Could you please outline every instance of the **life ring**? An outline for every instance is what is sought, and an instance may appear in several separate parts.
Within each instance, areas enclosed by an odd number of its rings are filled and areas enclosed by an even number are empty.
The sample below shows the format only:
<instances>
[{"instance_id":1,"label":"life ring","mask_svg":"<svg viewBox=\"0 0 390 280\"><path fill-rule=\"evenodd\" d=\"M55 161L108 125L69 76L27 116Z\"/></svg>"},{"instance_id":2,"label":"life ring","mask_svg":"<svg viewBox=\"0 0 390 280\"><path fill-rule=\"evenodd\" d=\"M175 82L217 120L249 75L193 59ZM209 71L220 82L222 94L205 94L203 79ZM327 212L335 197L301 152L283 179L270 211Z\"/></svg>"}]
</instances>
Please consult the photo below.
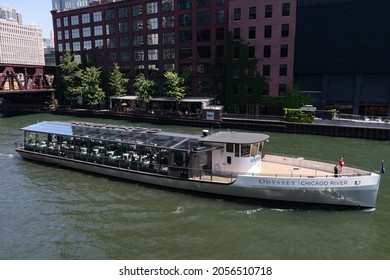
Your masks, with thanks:
<instances>
[{"instance_id":1,"label":"life ring","mask_svg":"<svg viewBox=\"0 0 390 280\"><path fill-rule=\"evenodd\" d=\"M214 171L219 172L221 171L221 167L218 163L214 165Z\"/></svg>"}]
</instances>

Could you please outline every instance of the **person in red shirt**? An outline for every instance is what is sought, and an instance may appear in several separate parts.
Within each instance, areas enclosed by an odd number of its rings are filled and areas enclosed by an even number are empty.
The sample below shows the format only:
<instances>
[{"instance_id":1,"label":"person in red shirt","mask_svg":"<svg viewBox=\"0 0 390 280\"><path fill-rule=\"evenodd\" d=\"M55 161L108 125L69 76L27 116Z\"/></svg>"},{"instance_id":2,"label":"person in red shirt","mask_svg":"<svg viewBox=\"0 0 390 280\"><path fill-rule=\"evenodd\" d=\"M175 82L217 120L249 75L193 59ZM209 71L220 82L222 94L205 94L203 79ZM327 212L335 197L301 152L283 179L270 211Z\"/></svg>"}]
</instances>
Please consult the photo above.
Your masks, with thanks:
<instances>
[{"instance_id":1,"label":"person in red shirt","mask_svg":"<svg viewBox=\"0 0 390 280\"><path fill-rule=\"evenodd\" d=\"M343 156L340 156L339 163L338 162L339 168L339 174L340 174L344 165L344 161Z\"/></svg>"}]
</instances>

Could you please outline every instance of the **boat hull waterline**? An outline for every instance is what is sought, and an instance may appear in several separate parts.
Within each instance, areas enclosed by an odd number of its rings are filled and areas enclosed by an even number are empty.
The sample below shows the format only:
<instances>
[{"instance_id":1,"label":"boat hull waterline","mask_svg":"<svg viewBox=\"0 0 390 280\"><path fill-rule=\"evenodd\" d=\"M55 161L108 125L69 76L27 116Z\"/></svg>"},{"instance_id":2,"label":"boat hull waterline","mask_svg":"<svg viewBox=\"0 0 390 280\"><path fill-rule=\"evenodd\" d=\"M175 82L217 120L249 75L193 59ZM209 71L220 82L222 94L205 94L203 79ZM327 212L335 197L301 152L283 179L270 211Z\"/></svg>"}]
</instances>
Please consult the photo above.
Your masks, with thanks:
<instances>
[{"instance_id":1,"label":"boat hull waterline","mask_svg":"<svg viewBox=\"0 0 390 280\"><path fill-rule=\"evenodd\" d=\"M246 198L303 203L348 206L366 208L371 208L375 207L380 181L380 175L376 173L370 173L366 175L352 176L328 177L320 178L300 177L248 175L237 175L230 183L186 178L184 179L177 177L151 173L106 165L31 151L16 147L16 151L20 154L22 158L52 165L90 172L107 176L170 188L214 194Z\"/></svg>"}]
</instances>

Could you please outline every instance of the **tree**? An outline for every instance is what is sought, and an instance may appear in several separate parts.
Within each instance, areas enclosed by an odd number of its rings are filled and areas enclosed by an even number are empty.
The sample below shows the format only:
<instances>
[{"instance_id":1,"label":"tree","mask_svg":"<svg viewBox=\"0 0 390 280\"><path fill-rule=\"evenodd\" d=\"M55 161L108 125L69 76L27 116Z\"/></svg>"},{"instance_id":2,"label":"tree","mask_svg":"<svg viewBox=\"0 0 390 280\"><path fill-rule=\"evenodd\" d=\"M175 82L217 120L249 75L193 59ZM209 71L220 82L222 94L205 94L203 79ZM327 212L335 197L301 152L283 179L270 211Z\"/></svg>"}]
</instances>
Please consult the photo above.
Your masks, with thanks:
<instances>
[{"instance_id":1,"label":"tree","mask_svg":"<svg viewBox=\"0 0 390 280\"><path fill-rule=\"evenodd\" d=\"M108 80L110 95L113 96L122 96L126 95L127 90L126 87L129 81L129 79L124 76L120 71L120 66L116 63L115 63L113 68L110 72L109 77L109 82Z\"/></svg>"},{"instance_id":2,"label":"tree","mask_svg":"<svg viewBox=\"0 0 390 280\"><path fill-rule=\"evenodd\" d=\"M84 70L79 70L78 74L81 80L80 86L76 88L77 95L83 97L83 100L89 108L97 107L100 103L105 97L105 93L100 86L101 80L100 78L101 74L101 69L94 66L85 68Z\"/></svg>"},{"instance_id":3,"label":"tree","mask_svg":"<svg viewBox=\"0 0 390 280\"><path fill-rule=\"evenodd\" d=\"M151 100L154 93L153 87L156 86L156 82L152 80L146 79L145 75L141 72L140 74L136 76L134 83L135 93L142 105L147 104L151 101Z\"/></svg>"},{"instance_id":4,"label":"tree","mask_svg":"<svg viewBox=\"0 0 390 280\"><path fill-rule=\"evenodd\" d=\"M185 80L182 76L181 78L176 72L169 71L164 72L164 76L166 80L164 84L164 94L169 97L173 98L176 102L178 102L182 99L183 99L188 89L185 85Z\"/></svg>"},{"instance_id":5,"label":"tree","mask_svg":"<svg viewBox=\"0 0 390 280\"><path fill-rule=\"evenodd\" d=\"M66 100L73 104L77 101L78 95L76 89L78 82L78 72L79 68L78 63L74 61L74 55L70 51L66 51L62 57L62 61L59 66L61 74L62 80L62 88L64 96Z\"/></svg>"}]
</instances>

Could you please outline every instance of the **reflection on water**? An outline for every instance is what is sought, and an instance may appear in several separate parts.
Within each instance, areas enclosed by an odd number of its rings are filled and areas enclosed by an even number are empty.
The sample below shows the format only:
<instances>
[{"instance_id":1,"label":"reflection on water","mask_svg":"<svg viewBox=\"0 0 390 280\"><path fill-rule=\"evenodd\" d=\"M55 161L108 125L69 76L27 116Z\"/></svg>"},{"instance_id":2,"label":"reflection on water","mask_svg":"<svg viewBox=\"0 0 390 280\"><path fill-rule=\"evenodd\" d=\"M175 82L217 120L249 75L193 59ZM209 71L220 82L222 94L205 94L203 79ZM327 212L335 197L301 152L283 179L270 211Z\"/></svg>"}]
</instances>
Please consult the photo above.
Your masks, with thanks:
<instances>
[{"instance_id":1,"label":"reflection on water","mask_svg":"<svg viewBox=\"0 0 390 280\"><path fill-rule=\"evenodd\" d=\"M390 194L388 177L383 175L376 211L289 207L268 204L228 200L224 198L169 191L146 185L103 177L22 160L13 150L13 143L21 139L22 134L19 128L39 120L52 119L71 119L67 117L47 115L33 115L0 119L0 208L1 214L0 259L388 259L390 255L390 224L388 203ZM306 135L290 135L270 133L271 140L265 148L267 152L296 155L330 161L338 159L339 154L343 154L347 164L379 169L382 158L390 158L389 143L369 140L322 137ZM201 128L174 126L169 129L192 131L201 131ZM127 124L123 121L106 121L112 123ZM87 121L106 122L101 120L88 119Z\"/></svg>"}]
</instances>

